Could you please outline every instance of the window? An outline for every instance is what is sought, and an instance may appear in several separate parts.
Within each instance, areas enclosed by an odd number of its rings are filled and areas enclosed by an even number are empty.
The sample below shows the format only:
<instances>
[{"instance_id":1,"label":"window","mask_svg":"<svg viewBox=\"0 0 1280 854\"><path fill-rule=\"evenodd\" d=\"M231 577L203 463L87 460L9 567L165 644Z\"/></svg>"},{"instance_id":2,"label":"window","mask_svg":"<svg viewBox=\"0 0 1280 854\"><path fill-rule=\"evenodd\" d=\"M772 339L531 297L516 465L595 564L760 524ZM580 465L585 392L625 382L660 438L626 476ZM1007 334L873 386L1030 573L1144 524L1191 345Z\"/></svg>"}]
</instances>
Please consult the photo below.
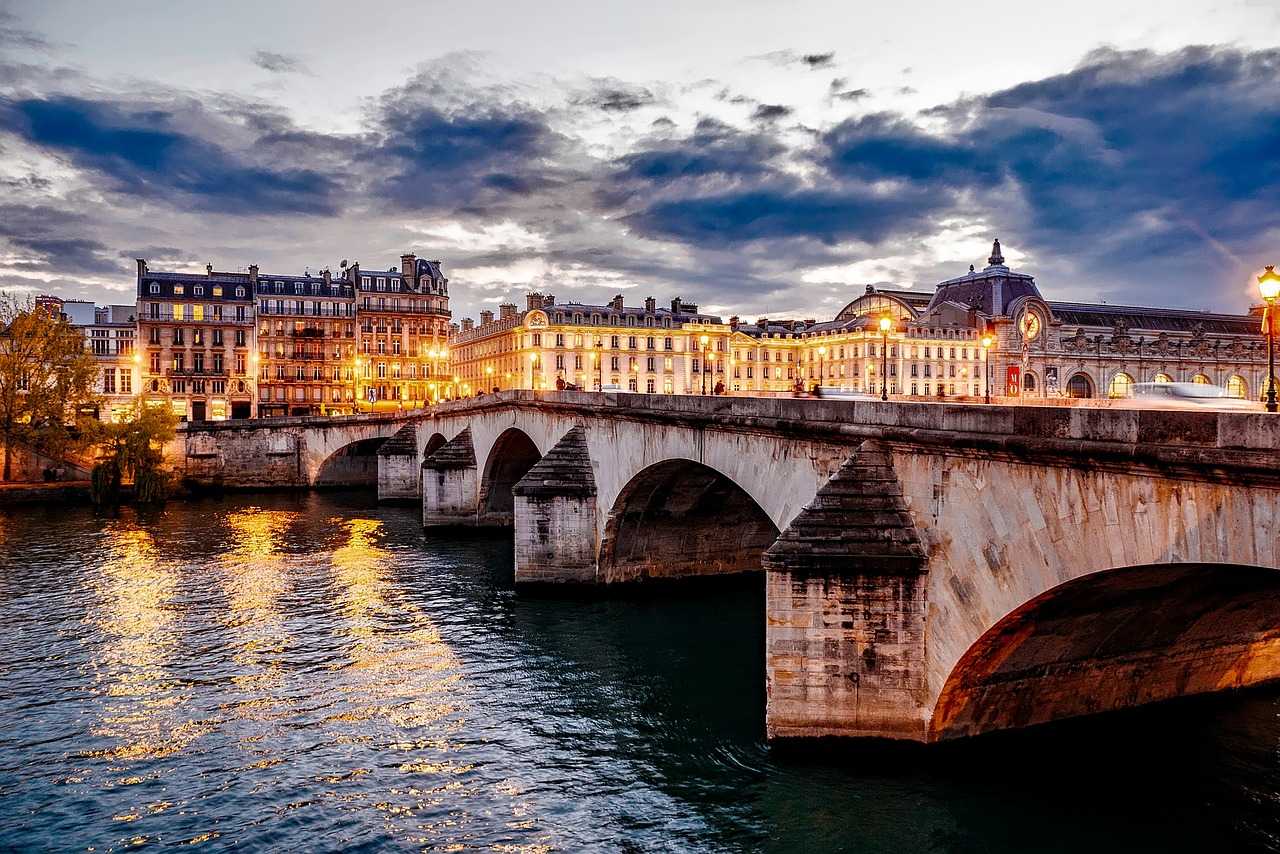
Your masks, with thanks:
<instances>
[{"instance_id":1,"label":"window","mask_svg":"<svg viewBox=\"0 0 1280 854\"><path fill-rule=\"evenodd\" d=\"M204 296L204 287L200 285L193 286L193 295L198 296Z\"/></svg>"},{"instance_id":2,"label":"window","mask_svg":"<svg viewBox=\"0 0 1280 854\"><path fill-rule=\"evenodd\" d=\"M1227 387L1228 395L1235 398L1244 399L1248 399L1248 388L1247 384L1243 378L1237 375L1233 375L1228 381Z\"/></svg>"},{"instance_id":3,"label":"window","mask_svg":"<svg viewBox=\"0 0 1280 854\"><path fill-rule=\"evenodd\" d=\"M124 394L132 394L132 371L128 369L121 369L120 374L120 392Z\"/></svg>"},{"instance_id":4,"label":"window","mask_svg":"<svg viewBox=\"0 0 1280 854\"><path fill-rule=\"evenodd\" d=\"M180 295L184 294L185 289L183 285L175 284L173 287L173 291L174 295Z\"/></svg>"},{"instance_id":5,"label":"window","mask_svg":"<svg viewBox=\"0 0 1280 854\"><path fill-rule=\"evenodd\" d=\"M159 294L160 290L159 284L155 282L151 282L149 288L149 292L152 294Z\"/></svg>"}]
</instances>

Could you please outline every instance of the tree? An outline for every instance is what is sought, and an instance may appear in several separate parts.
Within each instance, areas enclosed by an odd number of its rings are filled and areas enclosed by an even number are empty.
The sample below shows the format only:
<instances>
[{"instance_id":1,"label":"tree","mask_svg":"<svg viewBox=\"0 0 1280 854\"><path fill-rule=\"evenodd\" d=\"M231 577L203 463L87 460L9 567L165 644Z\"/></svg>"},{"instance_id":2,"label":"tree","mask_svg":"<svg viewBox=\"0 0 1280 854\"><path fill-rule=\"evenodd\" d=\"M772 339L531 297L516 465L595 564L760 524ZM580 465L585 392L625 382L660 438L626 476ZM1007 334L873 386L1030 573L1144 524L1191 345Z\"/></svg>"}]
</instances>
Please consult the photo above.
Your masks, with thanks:
<instances>
[{"instance_id":1,"label":"tree","mask_svg":"<svg viewBox=\"0 0 1280 854\"><path fill-rule=\"evenodd\" d=\"M168 406L147 405L140 396L134 400L132 409L120 420L112 423L94 422L87 426L86 433L89 442L99 450L101 458L93 470L92 491L95 503L111 503L117 500L121 486L128 478L134 482L137 500L151 504L164 498L168 488L168 477L163 468L163 446L176 435L177 418Z\"/></svg>"},{"instance_id":2,"label":"tree","mask_svg":"<svg viewBox=\"0 0 1280 854\"><path fill-rule=\"evenodd\" d=\"M19 443L29 444L42 453L57 457L71 444L75 415L80 404L93 400L92 387L98 371L94 357L85 350L83 336L63 319L38 308L32 299L0 292L0 437L4 451L3 481L11 478L12 448Z\"/></svg>"}]
</instances>

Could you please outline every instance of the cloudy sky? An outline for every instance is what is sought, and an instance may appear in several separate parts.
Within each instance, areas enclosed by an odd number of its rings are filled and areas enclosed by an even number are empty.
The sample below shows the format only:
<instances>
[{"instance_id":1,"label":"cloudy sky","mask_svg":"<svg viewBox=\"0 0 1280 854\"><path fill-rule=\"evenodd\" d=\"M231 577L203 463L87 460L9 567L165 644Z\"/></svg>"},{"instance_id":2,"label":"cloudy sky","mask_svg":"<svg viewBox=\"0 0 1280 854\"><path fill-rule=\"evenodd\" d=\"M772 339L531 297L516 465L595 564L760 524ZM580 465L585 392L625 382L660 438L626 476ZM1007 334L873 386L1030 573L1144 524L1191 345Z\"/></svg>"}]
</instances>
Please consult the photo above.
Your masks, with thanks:
<instances>
[{"instance_id":1,"label":"cloudy sky","mask_svg":"<svg viewBox=\"0 0 1280 854\"><path fill-rule=\"evenodd\" d=\"M182 3L166 0L0 2L0 289L48 291L106 302L132 302L134 257L146 256L154 267L317 271L346 259L385 269L407 250L445 261L457 318L536 288L565 300L682 296L722 315L828 317L869 284L923 288L984 261L997 235L1012 266L1034 273L1047 297L1242 310L1260 265L1280 262L1280 7L1272 0L1076 2L672 2L411 2L407 0Z\"/></svg>"}]
</instances>

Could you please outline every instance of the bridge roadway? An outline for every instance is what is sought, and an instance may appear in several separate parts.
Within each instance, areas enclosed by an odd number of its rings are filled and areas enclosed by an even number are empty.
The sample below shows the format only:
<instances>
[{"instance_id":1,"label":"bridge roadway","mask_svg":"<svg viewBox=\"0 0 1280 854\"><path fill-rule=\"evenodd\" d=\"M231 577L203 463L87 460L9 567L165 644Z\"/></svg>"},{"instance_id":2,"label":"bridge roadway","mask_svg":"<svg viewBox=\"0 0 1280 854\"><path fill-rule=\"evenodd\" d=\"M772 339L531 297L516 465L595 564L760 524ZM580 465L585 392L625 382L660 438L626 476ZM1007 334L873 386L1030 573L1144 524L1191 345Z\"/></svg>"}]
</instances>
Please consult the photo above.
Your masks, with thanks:
<instances>
[{"instance_id":1,"label":"bridge roadway","mask_svg":"<svg viewBox=\"0 0 1280 854\"><path fill-rule=\"evenodd\" d=\"M518 391L441 405L428 412L326 419L300 418L188 426L168 450L175 466L194 482L235 487L306 486L377 480L380 499L421 502L424 526L513 526L517 585L600 585L764 570L766 590L767 727L770 737L852 736L938 741L1280 680L1280 418L1265 414Z\"/></svg>"}]
</instances>

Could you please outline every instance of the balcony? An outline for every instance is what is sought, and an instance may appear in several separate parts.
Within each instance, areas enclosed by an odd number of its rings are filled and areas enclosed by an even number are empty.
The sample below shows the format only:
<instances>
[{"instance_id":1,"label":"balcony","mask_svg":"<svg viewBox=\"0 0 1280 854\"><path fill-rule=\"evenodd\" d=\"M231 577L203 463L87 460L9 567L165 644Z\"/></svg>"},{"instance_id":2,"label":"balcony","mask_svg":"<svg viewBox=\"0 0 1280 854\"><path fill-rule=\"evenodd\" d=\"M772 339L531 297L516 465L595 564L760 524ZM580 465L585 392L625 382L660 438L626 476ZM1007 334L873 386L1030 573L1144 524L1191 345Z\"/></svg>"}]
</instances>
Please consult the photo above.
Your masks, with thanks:
<instances>
[{"instance_id":1,"label":"balcony","mask_svg":"<svg viewBox=\"0 0 1280 854\"><path fill-rule=\"evenodd\" d=\"M325 337L325 331L321 328L305 328L301 330L294 330L290 332L290 337L299 338L312 339Z\"/></svg>"},{"instance_id":2,"label":"balcony","mask_svg":"<svg viewBox=\"0 0 1280 854\"><path fill-rule=\"evenodd\" d=\"M230 376L226 369L215 369L211 367L203 368L183 368L179 369L173 368L166 369L166 376L173 377L213 378Z\"/></svg>"}]
</instances>

